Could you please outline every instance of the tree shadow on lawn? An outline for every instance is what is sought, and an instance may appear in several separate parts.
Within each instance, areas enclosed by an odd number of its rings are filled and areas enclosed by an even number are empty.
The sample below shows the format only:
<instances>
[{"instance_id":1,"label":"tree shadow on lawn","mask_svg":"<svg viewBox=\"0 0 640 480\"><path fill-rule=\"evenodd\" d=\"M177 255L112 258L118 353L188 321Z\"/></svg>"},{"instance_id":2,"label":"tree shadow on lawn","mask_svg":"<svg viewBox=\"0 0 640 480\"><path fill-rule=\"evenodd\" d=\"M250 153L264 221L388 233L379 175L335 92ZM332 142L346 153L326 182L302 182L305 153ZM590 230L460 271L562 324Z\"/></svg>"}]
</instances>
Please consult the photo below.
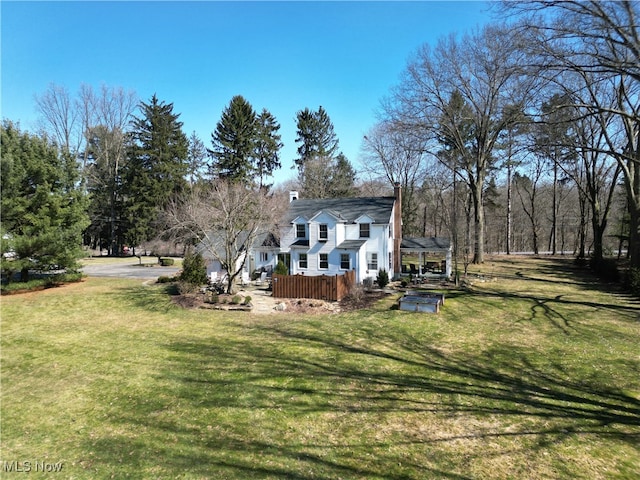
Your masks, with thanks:
<instances>
[{"instance_id":1,"label":"tree shadow on lawn","mask_svg":"<svg viewBox=\"0 0 640 480\"><path fill-rule=\"evenodd\" d=\"M551 258L538 258L538 260L543 260L543 264L538 263L529 271L524 268L517 268L513 275L497 274L496 276L502 278L510 278L544 283L574 285L581 290L589 290L616 294L624 298L628 302L636 305L640 305L640 300L624 290L621 283L602 280L587 266L580 266L575 264L575 259L569 258L549 257Z\"/></svg>"},{"instance_id":2,"label":"tree shadow on lawn","mask_svg":"<svg viewBox=\"0 0 640 480\"><path fill-rule=\"evenodd\" d=\"M589 421L598 426L626 425L640 426L640 400L596 382L575 378L562 365L556 364L544 370L529 359L540 355L533 350L520 349L510 346L502 350L494 349L475 355L445 353L434 347L405 337L377 334L376 345L361 346L345 343L334 337L311 334L280 326L276 327L258 327L280 336L288 342L302 343L306 348L314 346L318 349L353 355L354 359L346 369L331 361L315 361L305 357L286 358L281 351L271 357L271 362L287 371L299 371L302 377L323 378L331 386L333 379L362 381L364 385L382 387L383 398L392 401L399 400L399 410L422 410L422 400L410 401L394 395L410 391L460 396L490 401L485 405L462 407L457 403L449 404L437 401L438 409L450 407L460 412L535 416ZM356 367L364 363L356 357L372 358L410 368L411 373L389 374L386 369ZM379 398L377 394L372 397L374 410ZM267 351L259 353L261 357L270 358ZM427 402L427 412L434 406ZM636 442L638 433L630 436ZM640 367L640 362L635 362L635 367Z\"/></svg>"},{"instance_id":3,"label":"tree shadow on lawn","mask_svg":"<svg viewBox=\"0 0 640 480\"><path fill-rule=\"evenodd\" d=\"M533 349L506 347L475 354L445 352L399 330L377 331L366 327L349 331L349 338L361 338L357 344L319 328L281 322L247 325L240 339L228 339L214 345L205 339L167 343L170 361L159 370L158 380L171 386L166 393L175 406L169 407L156 397L145 415L123 408L113 421L135 427L151 438L173 438L173 442L156 447L164 468L172 474L187 472L234 478L310 478L328 479L337 477L394 479L429 478L469 479L456 447L447 453L446 447L462 440L515 439L503 448L534 453L575 438L624 443L637 450L640 445L640 400L593 378L582 378L559 363L540 365L540 354ZM379 436L371 432L384 425L361 425L362 421L376 422L391 415L430 418L434 415L444 423L453 418L490 419L489 427L477 428L472 420L463 433L397 431ZM289 422L320 422L327 413L339 416L353 425L337 424L334 428L363 429L363 433L319 442L319 437L292 432L290 423L280 424L264 418L272 414ZM142 461L121 452L147 448L136 439L117 437L100 439L92 444L94 451L105 452L100 460L105 463ZM468 461L482 461L491 453L478 448L464 454ZM156 413L167 409L177 410L172 417ZM428 457L432 453L442 457L440 462ZM408 459L404 447L413 453Z\"/></svg>"},{"instance_id":4,"label":"tree shadow on lawn","mask_svg":"<svg viewBox=\"0 0 640 480\"><path fill-rule=\"evenodd\" d=\"M154 283L150 285L139 284L129 287L116 289L113 295L116 300L122 304L129 304L145 311L160 313L166 313L173 309L178 308L171 300L172 297L178 295L177 287L171 283L159 285Z\"/></svg>"},{"instance_id":5,"label":"tree shadow on lawn","mask_svg":"<svg viewBox=\"0 0 640 480\"><path fill-rule=\"evenodd\" d=\"M588 308L603 312L613 312L621 320L636 323L640 320L640 306L596 302L585 300L585 301L568 298L564 295L558 295L550 297L524 293L487 290L473 287L463 291L449 291L446 296L450 300L456 299L463 303L467 299L472 299L477 304L487 304L487 309L496 308L494 300L498 299L507 300L523 300L529 304L530 314L529 318L514 319L514 321L521 322L526 320L531 321L542 319L547 321L566 335L577 332L586 325L573 319L582 319L578 310L571 312L570 307ZM590 323L587 328L594 330L599 328L597 324Z\"/></svg>"}]
</instances>

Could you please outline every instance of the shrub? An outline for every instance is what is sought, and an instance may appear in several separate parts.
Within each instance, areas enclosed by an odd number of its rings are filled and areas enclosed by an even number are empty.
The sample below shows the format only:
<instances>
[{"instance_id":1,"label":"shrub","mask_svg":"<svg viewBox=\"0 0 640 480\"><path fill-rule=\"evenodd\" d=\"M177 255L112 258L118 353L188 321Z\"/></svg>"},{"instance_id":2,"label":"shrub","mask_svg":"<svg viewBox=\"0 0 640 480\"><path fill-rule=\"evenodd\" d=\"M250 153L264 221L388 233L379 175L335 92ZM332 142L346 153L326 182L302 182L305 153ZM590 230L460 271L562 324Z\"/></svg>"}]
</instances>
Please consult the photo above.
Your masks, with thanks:
<instances>
[{"instance_id":1,"label":"shrub","mask_svg":"<svg viewBox=\"0 0 640 480\"><path fill-rule=\"evenodd\" d=\"M160 265L163 266L170 266L174 265L174 259L170 258L160 258Z\"/></svg>"},{"instance_id":2,"label":"shrub","mask_svg":"<svg viewBox=\"0 0 640 480\"><path fill-rule=\"evenodd\" d=\"M244 300L244 304L247 305L251 304L252 298L251 296L246 296Z\"/></svg>"},{"instance_id":3,"label":"shrub","mask_svg":"<svg viewBox=\"0 0 640 480\"><path fill-rule=\"evenodd\" d=\"M166 276L161 276L157 278L157 283L163 284L166 283L170 283L174 281L175 279L174 277Z\"/></svg>"},{"instance_id":4,"label":"shrub","mask_svg":"<svg viewBox=\"0 0 640 480\"><path fill-rule=\"evenodd\" d=\"M219 297L217 293L211 291L206 293L205 298L205 303L215 304L219 303Z\"/></svg>"},{"instance_id":5,"label":"shrub","mask_svg":"<svg viewBox=\"0 0 640 480\"><path fill-rule=\"evenodd\" d=\"M199 290L199 286L188 282L183 281L179 281L177 284L178 293L182 295L195 293Z\"/></svg>"},{"instance_id":6,"label":"shrub","mask_svg":"<svg viewBox=\"0 0 640 480\"><path fill-rule=\"evenodd\" d=\"M184 259L183 264L183 268L180 277L181 281L190 283L194 285L202 285L207 283L207 279L206 266L203 257L199 252L194 254L187 254Z\"/></svg>"},{"instance_id":7,"label":"shrub","mask_svg":"<svg viewBox=\"0 0 640 480\"><path fill-rule=\"evenodd\" d=\"M231 300L231 302L233 305L237 305L241 303L242 299L243 298L239 295L234 295Z\"/></svg>"},{"instance_id":8,"label":"shrub","mask_svg":"<svg viewBox=\"0 0 640 480\"><path fill-rule=\"evenodd\" d=\"M347 299L355 303L361 303L365 295L365 290L363 284L355 284L351 286Z\"/></svg>"},{"instance_id":9,"label":"shrub","mask_svg":"<svg viewBox=\"0 0 640 480\"><path fill-rule=\"evenodd\" d=\"M15 282L4 284L0 289L3 294L21 291L36 290L46 288L54 287L68 283L72 283L81 281L84 275L80 272L67 272L33 279L26 282Z\"/></svg>"},{"instance_id":10,"label":"shrub","mask_svg":"<svg viewBox=\"0 0 640 480\"><path fill-rule=\"evenodd\" d=\"M627 274L627 285L633 295L640 297L640 269L636 268L630 268Z\"/></svg>"},{"instance_id":11,"label":"shrub","mask_svg":"<svg viewBox=\"0 0 640 480\"><path fill-rule=\"evenodd\" d=\"M384 269L380 269L377 276L376 281L376 282L381 289L385 288L388 285L389 281L389 277L388 272Z\"/></svg>"},{"instance_id":12,"label":"shrub","mask_svg":"<svg viewBox=\"0 0 640 480\"><path fill-rule=\"evenodd\" d=\"M288 275L289 272L287 267L286 266L283 261L278 261L274 271L275 274L284 275Z\"/></svg>"}]
</instances>

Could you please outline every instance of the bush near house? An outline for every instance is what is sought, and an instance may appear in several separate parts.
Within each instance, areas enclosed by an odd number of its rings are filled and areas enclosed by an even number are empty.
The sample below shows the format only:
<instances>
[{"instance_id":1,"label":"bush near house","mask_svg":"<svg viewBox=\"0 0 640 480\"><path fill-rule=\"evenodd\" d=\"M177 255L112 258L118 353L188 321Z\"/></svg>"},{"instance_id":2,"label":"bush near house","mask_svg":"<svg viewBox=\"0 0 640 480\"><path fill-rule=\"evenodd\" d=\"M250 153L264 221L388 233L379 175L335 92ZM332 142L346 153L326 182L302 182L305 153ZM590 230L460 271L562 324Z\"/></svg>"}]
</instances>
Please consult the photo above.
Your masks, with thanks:
<instances>
[{"instance_id":1,"label":"bush near house","mask_svg":"<svg viewBox=\"0 0 640 480\"><path fill-rule=\"evenodd\" d=\"M274 268L274 273L280 275L288 275L289 273L288 269L284 263L285 262L279 261L277 264L275 270Z\"/></svg>"},{"instance_id":2,"label":"bush near house","mask_svg":"<svg viewBox=\"0 0 640 480\"><path fill-rule=\"evenodd\" d=\"M377 276L376 281L377 285L381 288L383 289L384 288L388 285L389 281L389 277L388 272L384 269L380 269Z\"/></svg>"},{"instance_id":3,"label":"bush near house","mask_svg":"<svg viewBox=\"0 0 640 480\"><path fill-rule=\"evenodd\" d=\"M205 261L200 253L193 254L189 253L183 260L183 268L180 276L180 280L194 285L203 285L207 283L207 277Z\"/></svg>"}]
</instances>

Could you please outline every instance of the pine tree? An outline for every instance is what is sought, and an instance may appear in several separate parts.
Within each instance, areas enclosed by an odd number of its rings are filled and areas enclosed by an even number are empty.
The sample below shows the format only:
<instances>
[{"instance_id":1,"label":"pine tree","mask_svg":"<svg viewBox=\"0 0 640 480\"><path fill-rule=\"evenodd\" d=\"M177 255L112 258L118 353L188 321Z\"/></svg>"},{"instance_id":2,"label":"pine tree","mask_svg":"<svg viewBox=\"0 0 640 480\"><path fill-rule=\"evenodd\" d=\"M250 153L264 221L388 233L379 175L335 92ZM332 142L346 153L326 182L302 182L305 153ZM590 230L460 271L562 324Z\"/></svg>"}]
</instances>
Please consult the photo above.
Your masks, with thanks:
<instances>
[{"instance_id":1,"label":"pine tree","mask_svg":"<svg viewBox=\"0 0 640 480\"><path fill-rule=\"evenodd\" d=\"M258 130L258 124L256 114L249 102L241 96L237 95L233 97L228 107L224 110L215 130L212 134L212 147L209 151L213 161L211 172L213 176L224 180L246 182L252 178L255 170L253 159L255 154Z\"/></svg>"},{"instance_id":2,"label":"pine tree","mask_svg":"<svg viewBox=\"0 0 640 480\"><path fill-rule=\"evenodd\" d=\"M80 177L77 163L71 155L63 154L46 138L23 133L8 121L2 125L0 150L1 164L2 213L1 234L3 239L1 263L3 272L9 280L14 272L21 271L21 281L27 281L30 271L71 270L77 268L77 260L81 257L82 231L89 223L86 211L86 199L78 186Z\"/></svg>"},{"instance_id":3,"label":"pine tree","mask_svg":"<svg viewBox=\"0 0 640 480\"><path fill-rule=\"evenodd\" d=\"M204 144L194 130L189 138L188 157L188 180L190 185L192 186L202 180L205 173L207 150Z\"/></svg>"},{"instance_id":4,"label":"pine tree","mask_svg":"<svg viewBox=\"0 0 640 480\"><path fill-rule=\"evenodd\" d=\"M345 197L354 197L356 193L355 183L356 173L352 165L343 153L340 153L337 157L332 170L332 174L330 178L329 192L329 196L336 198Z\"/></svg>"},{"instance_id":5,"label":"pine tree","mask_svg":"<svg viewBox=\"0 0 640 480\"><path fill-rule=\"evenodd\" d=\"M354 192L353 185L356 173L344 155L338 152L339 143L332 123L326 111L320 106L317 112L313 112L307 108L297 113L297 135L296 142L300 144L297 150L299 156L295 161L298 171L300 185L304 195L310 198L321 198L347 196L352 196Z\"/></svg>"},{"instance_id":6,"label":"pine tree","mask_svg":"<svg viewBox=\"0 0 640 480\"><path fill-rule=\"evenodd\" d=\"M140 103L142 116L133 120L127 168L126 186L128 226L126 235L129 243L135 246L142 242L150 240L158 234L156 223L158 214L164 207L172 196L183 191L187 185L186 178L188 171L188 140L182 129L182 122L178 121L179 115L173 112L173 104L160 102L154 94L149 103Z\"/></svg>"},{"instance_id":7,"label":"pine tree","mask_svg":"<svg viewBox=\"0 0 640 480\"><path fill-rule=\"evenodd\" d=\"M264 181L265 177L271 176L275 170L281 168L279 153L283 145L279 133L280 125L272 114L264 108L261 113L257 118L257 138L255 156L255 166L258 183L259 188L265 188Z\"/></svg>"},{"instance_id":8,"label":"pine tree","mask_svg":"<svg viewBox=\"0 0 640 480\"><path fill-rule=\"evenodd\" d=\"M304 171L305 163L316 158L334 159L337 152L339 143L335 133L333 124L324 108L320 106L317 112L313 112L308 108L302 110L297 113L297 137L295 141L301 145L297 149L299 157L295 159L295 163L301 173Z\"/></svg>"}]
</instances>

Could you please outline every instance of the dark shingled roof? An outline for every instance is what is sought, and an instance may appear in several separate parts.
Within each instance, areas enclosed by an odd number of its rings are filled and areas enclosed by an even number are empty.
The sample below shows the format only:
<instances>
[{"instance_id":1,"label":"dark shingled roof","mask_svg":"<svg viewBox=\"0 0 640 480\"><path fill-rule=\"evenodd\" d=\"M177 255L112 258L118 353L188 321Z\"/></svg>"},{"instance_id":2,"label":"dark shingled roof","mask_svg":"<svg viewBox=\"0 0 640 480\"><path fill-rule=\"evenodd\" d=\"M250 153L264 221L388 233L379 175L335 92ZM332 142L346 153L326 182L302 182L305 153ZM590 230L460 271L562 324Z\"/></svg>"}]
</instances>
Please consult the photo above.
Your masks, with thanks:
<instances>
[{"instance_id":1,"label":"dark shingled roof","mask_svg":"<svg viewBox=\"0 0 640 480\"><path fill-rule=\"evenodd\" d=\"M291 244L291 247L309 247L310 243L308 239L300 239L298 240L297 240Z\"/></svg>"},{"instance_id":2,"label":"dark shingled roof","mask_svg":"<svg viewBox=\"0 0 640 480\"><path fill-rule=\"evenodd\" d=\"M346 240L337 246L338 249L356 250L363 246L366 242L366 240Z\"/></svg>"},{"instance_id":3,"label":"dark shingled roof","mask_svg":"<svg viewBox=\"0 0 640 480\"><path fill-rule=\"evenodd\" d=\"M285 222L290 223L298 217L303 217L310 219L322 211L331 214L348 223L352 223L361 216L367 215L373 219L374 223L386 224L392 222L392 211L395 201L395 197L363 197L359 198L339 198L317 199L301 199L295 200L290 203L288 211L284 218Z\"/></svg>"},{"instance_id":4,"label":"dark shingled roof","mask_svg":"<svg viewBox=\"0 0 640 480\"><path fill-rule=\"evenodd\" d=\"M412 238L406 237L402 239L401 245L401 249L406 250L413 250L417 251L422 250L431 250L435 251L442 250L448 250L450 247L450 239L443 237L414 237Z\"/></svg>"}]
</instances>

